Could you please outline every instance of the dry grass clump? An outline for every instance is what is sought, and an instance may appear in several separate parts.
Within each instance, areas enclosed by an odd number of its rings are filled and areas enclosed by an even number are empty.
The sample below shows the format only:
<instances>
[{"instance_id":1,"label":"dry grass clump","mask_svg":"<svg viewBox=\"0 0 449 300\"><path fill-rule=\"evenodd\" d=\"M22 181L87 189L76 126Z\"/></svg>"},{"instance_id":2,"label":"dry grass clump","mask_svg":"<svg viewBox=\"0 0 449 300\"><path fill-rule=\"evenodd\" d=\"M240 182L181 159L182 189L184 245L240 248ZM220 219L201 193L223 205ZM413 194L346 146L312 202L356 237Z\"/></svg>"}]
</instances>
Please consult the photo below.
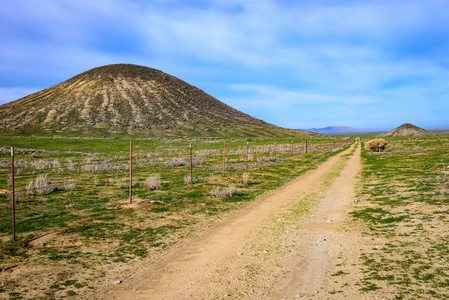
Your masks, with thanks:
<instances>
[{"instance_id":1,"label":"dry grass clump","mask_svg":"<svg viewBox=\"0 0 449 300\"><path fill-rule=\"evenodd\" d=\"M67 191L74 191L76 187L76 183L74 182L68 182L70 181L64 183L64 189Z\"/></svg>"},{"instance_id":2,"label":"dry grass clump","mask_svg":"<svg viewBox=\"0 0 449 300\"><path fill-rule=\"evenodd\" d=\"M249 181L250 173L246 172L242 174L242 180L244 184L244 185L248 185L249 183Z\"/></svg>"},{"instance_id":3,"label":"dry grass clump","mask_svg":"<svg viewBox=\"0 0 449 300\"><path fill-rule=\"evenodd\" d=\"M365 148L371 151L372 152L382 152L387 149L391 147L391 146L388 142L383 139L379 138L368 141L365 145Z\"/></svg>"},{"instance_id":4,"label":"dry grass clump","mask_svg":"<svg viewBox=\"0 0 449 300\"><path fill-rule=\"evenodd\" d=\"M47 174L39 174L34 182L35 193L40 196L42 196L50 193L54 191L57 187L56 185L50 183L50 181L47 176Z\"/></svg>"},{"instance_id":5,"label":"dry grass clump","mask_svg":"<svg viewBox=\"0 0 449 300\"><path fill-rule=\"evenodd\" d=\"M117 178L115 181L116 186L120 189L126 188L128 185L126 183L124 178Z\"/></svg>"},{"instance_id":6,"label":"dry grass clump","mask_svg":"<svg viewBox=\"0 0 449 300\"><path fill-rule=\"evenodd\" d=\"M162 188L161 182L160 179L160 175L158 174L150 176L145 180L145 185L146 185L148 189L152 189L161 190Z\"/></svg>"},{"instance_id":7,"label":"dry grass clump","mask_svg":"<svg viewBox=\"0 0 449 300\"><path fill-rule=\"evenodd\" d=\"M210 194L215 197L223 199L235 197L240 195L239 194L234 185L229 185L228 188L221 189L218 187L217 187L210 191Z\"/></svg>"},{"instance_id":8,"label":"dry grass clump","mask_svg":"<svg viewBox=\"0 0 449 300\"><path fill-rule=\"evenodd\" d=\"M190 175L186 175L185 177L184 175L184 183L189 186L191 185L191 183L193 180Z\"/></svg>"},{"instance_id":9,"label":"dry grass clump","mask_svg":"<svg viewBox=\"0 0 449 300\"><path fill-rule=\"evenodd\" d=\"M26 191L27 195L32 196L34 195L34 181L32 180L27 184L26 189Z\"/></svg>"},{"instance_id":10,"label":"dry grass clump","mask_svg":"<svg viewBox=\"0 0 449 300\"><path fill-rule=\"evenodd\" d=\"M184 158L178 157L180 158L173 158L170 163L169 161L167 164L167 166L172 167L180 166L184 166L188 163L187 162Z\"/></svg>"}]
</instances>

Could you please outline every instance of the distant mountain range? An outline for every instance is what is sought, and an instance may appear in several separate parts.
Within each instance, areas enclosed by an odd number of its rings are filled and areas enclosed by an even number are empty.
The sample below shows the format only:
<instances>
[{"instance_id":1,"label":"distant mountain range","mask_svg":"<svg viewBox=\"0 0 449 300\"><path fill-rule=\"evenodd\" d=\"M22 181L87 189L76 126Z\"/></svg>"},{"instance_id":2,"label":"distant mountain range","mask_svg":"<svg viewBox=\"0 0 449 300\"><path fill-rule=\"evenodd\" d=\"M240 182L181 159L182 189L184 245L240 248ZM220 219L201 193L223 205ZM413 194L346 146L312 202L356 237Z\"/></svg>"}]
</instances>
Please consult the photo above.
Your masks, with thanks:
<instances>
[{"instance_id":1,"label":"distant mountain range","mask_svg":"<svg viewBox=\"0 0 449 300\"><path fill-rule=\"evenodd\" d=\"M361 132L362 130L350 127L340 126L327 126L329 127L322 128L318 128L304 129L304 130L318 133L325 134L345 133L350 133Z\"/></svg>"}]
</instances>

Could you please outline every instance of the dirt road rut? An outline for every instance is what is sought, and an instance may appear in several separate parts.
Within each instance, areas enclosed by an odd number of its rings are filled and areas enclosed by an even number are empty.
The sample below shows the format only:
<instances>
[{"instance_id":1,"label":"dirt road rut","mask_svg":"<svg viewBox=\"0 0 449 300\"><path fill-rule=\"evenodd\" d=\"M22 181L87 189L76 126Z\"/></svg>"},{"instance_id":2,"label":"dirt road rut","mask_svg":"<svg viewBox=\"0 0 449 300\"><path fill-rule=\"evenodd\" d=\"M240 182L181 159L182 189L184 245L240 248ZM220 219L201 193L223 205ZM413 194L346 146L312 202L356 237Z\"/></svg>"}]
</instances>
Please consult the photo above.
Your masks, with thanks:
<instances>
[{"instance_id":1,"label":"dirt road rut","mask_svg":"<svg viewBox=\"0 0 449 300\"><path fill-rule=\"evenodd\" d=\"M310 171L269 195L255 202L205 231L199 236L163 257L158 262L133 271L121 284L104 290L97 296L107 299L266 299L325 298L335 298L356 297L357 291L350 290L336 295L331 281L337 257L343 253L350 258L352 252L356 262L357 252L356 237L342 229L353 199L356 176L360 168L360 143L356 143L346 150L330 158L316 169Z\"/></svg>"}]
</instances>

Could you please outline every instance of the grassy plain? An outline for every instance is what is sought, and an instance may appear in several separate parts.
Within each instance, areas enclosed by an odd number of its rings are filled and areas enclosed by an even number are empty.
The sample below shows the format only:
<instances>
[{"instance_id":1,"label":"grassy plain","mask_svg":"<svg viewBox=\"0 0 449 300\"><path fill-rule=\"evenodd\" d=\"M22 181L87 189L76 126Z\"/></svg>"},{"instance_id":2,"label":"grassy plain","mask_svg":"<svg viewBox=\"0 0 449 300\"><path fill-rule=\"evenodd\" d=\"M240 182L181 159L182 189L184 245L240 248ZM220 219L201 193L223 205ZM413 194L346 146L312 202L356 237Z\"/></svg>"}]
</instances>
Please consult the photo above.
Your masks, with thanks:
<instances>
[{"instance_id":1,"label":"grassy plain","mask_svg":"<svg viewBox=\"0 0 449 300\"><path fill-rule=\"evenodd\" d=\"M124 271L131 262L156 257L161 250L225 214L244 205L258 196L282 185L308 170L343 148L337 141L342 139L322 138L308 139L308 154L304 154L305 140L276 138L260 139L235 138L227 140L226 171L222 177L223 149L223 139L209 138L187 139L171 138L133 139L133 205L128 203L129 187L129 140L117 138L52 138L48 137L4 136L0 138L0 147L4 146L0 155L0 265L3 284L0 288L0 297L8 297L12 299L32 298L78 297L86 294L98 284L111 283L110 270ZM11 205L9 182L10 155L8 146L15 146L16 225L17 241L12 243ZM48 194L38 195L34 183L41 174L47 175ZM193 189L189 185L189 144L193 147ZM148 188L146 178L159 174L161 189ZM217 190L233 190L232 197L221 197ZM249 142L249 163L246 171L246 146ZM262 168L262 148L264 153ZM46 282L40 281L43 275Z\"/></svg>"},{"instance_id":2,"label":"grassy plain","mask_svg":"<svg viewBox=\"0 0 449 300\"><path fill-rule=\"evenodd\" d=\"M373 293L382 298L389 299L449 299L449 140L447 132L434 137L408 137L384 138L392 144L392 148L382 153L371 153L366 150L362 153L363 169L356 207L351 214L355 222L359 223L367 242L361 253L360 262L362 267L363 277L358 283L361 292ZM348 282L342 285L343 290ZM345 274L339 274L343 279ZM364 137L365 142L369 139Z\"/></svg>"}]
</instances>

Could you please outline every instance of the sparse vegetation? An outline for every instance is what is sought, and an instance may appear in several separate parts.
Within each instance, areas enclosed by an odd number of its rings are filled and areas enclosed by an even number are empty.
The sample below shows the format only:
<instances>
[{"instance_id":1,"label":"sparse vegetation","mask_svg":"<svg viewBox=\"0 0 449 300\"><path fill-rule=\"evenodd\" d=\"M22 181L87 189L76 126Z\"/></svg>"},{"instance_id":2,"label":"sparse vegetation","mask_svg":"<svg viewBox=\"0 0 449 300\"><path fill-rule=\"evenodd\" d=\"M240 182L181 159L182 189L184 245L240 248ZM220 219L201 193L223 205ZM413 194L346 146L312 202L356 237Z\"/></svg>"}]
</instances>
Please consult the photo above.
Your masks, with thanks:
<instances>
[{"instance_id":1,"label":"sparse vegetation","mask_svg":"<svg viewBox=\"0 0 449 300\"><path fill-rule=\"evenodd\" d=\"M64 187L66 191L74 191L76 187L76 183L72 181L68 181L64 183Z\"/></svg>"},{"instance_id":2,"label":"sparse vegetation","mask_svg":"<svg viewBox=\"0 0 449 300\"><path fill-rule=\"evenodd\" d=\"M239 195L239 194L234 185L230 185L226 188L222 188L218 187L213 188L210 193L211 195L218 198L225 199L235 197Z\"/></svg>"},{"instance_id":3,"label":"sparse vegetation","mask_svg":"<svg viewBox=\"0 0 449 300\"><path fill-rule=\"evenodd\" d=\"M390 138L389 142L393 145L394 150L381 155L376 155L367 151L362 152L364 165L356 209L352 213L353 217L363 229L365 235L371 246L367 245L362 249L361 258L363 277L358 283L362 292L382 291L382 297L392 299L404 299L411 295L417 298L448 299L449 278L447 256L449 252L449 222L447 189L449 182L449 164L448 137L436 137L402 138Z\"/></svg>"},{"instance_id":4,"label":"sparse vegetation","mask_svg":"<svg viewBox=\"0 0 449 300\"><path fill-rule=\"evenodd\" d=\"M151 190L152 189L161 190L162 188L161 182L160 180L160 176L158 173L157 175L153 175L146 178L145 183L146 187Z\"/></svg>"},{"instance_id":5,"label":"sparse vegetation","mask_svg":"<svg viewBox=\"0 0 449 300\"><path fill-rule=\"evenodd\" d=\"M242 174L242 180L244 185L248 185L249 184L250 174L249 172L246 172Z\"/></svg>"},{"instance_id":6,"label":"sparse vegetation","mask_svg":"<svg viewBox=\"0 0 449 300\"><path fill-rule=\"evenodd\" d=\"M51 183L47 175L48 174L39 174L35 180L34 183L35 193L40 196L46 195L53 192L57 187L56 185Z\"/></svg>"},{"instance_id":7,"label":"sparse vegetation","mask_svg":"<svg viewBox=\"0 0 449 300\"><path fill-rule=\"evenodd\" d=\"M128 206L129 168L129 140L102 138L1 137L0 146L13 144L16 148L16 172L20 170L20 176L15 177L15 187L22 196L16 208L16 231L19 240L15 243L9 242L11 231L10 201L6 176L0 176L0 195L0 268L9 263L46 265L45 275L48 283L15 279L13 284L2 286L6 293L16 291L18 286L38 287L43 290L32 292L45 298L61 289L74 291L81 297L87 293L86 289L62 285L68 280L80 279L77 272L73 273L72 266L81 270L83 281L103 276L102 269L106 264L114 265L150 255L156 255L175 240L184 236L201 222L210 222L212 218L230 210L238 208L267 190L275 189L305 171L316 166L333 153L333 139L323 137L314 139L318 147L310 154L287 152L285 161L268 162L261 173L260 163L262 139L253 138L250 144L250 154L255 158L246 171L246 138L229 139L227 143L227 162L225 176L221 176L222 170L222 140L205 138L151 139L135 139L133 156L133 206ZM188 146L191 142L194 150L194 184L192 189L188 183L190 171L186 165L172 165L173 157L189 163ZM0 153L0 174L9 175L10 153L6 151ZM273 156L274 149L269 144L281 143L281 139L265 139L265 157ZM40 181L52 191L46 194L38 195L35 183L38 175L45 179ZM145 179L158 174L159 183L164 189L148 188ZM245 171L249 174L249 185L243 182ZM83 166L98 166L95 172L89 171ZM52 271L57 266L58 272L67 272L63 277ZM218 187L218 192L213 195L208 193ZM37 158L30 157L30 153L37 153ZM73 182L73 190L68 186ZM302 146L306 140L300 140ZM137 178L143 179L137 184Z\"/></svg>"}]
</instances>

